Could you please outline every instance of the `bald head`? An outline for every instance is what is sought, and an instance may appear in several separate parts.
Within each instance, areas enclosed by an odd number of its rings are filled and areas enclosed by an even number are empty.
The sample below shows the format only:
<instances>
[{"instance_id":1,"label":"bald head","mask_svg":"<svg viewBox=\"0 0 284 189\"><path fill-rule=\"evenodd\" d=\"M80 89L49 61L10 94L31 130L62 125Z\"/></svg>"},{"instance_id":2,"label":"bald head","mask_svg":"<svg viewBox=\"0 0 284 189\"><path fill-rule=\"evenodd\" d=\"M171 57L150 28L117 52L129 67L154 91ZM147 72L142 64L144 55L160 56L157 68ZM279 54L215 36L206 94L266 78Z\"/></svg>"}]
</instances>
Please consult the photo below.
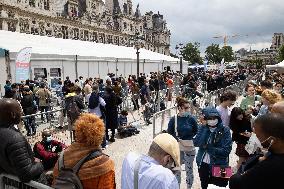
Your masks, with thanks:
<instances>
[{"instance_id":1,"label":"bald head","mask_svg":"<svg viewBox=\"0 0 284 189\"><path fill-rule=\"evenodd\" d=\"M19 124L21 120L21 113L22 111L20 105L16 100L12 99L2 98L4 99L0 99L0 121L1 125L7 127L15 124Z\"/></svg>"},{"instance_id":2,"label":"bald head","mask_svg":"<svg viewBox=\"0 0 284 189\"><path fill-rule=\"evenodd\" d=\"M277 113L283 115L284 117L284 101L280 101L282 102L275 103L272 108L271 112L273 113Z\"/></svg>"}]
</instances>

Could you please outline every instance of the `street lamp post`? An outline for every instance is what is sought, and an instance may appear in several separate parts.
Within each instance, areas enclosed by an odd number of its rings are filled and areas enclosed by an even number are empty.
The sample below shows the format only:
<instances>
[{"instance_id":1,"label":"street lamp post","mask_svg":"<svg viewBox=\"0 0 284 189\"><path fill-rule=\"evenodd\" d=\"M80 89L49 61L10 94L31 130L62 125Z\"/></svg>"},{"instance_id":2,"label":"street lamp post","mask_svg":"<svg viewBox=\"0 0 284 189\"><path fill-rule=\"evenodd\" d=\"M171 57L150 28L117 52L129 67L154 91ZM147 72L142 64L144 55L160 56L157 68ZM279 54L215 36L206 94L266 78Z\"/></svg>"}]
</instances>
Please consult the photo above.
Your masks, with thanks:
<instances>
[{"instance_id":1,"label":"street lamp post","mask_svg":"<svg viewBox=\"0 0 284 189\"><path fill-rule=\"evenodd\" d=\"M176 45L175 50L176 48L176 56L180 57L179 58L180 68L180 72L182 75L183 71L183 58L181 53L183 52L181 52L184 47L182 43L178 43L180 44Z\"/></svg>"},{"instance_id":2,"label":"street lamp post","mask_svg":"<svg viewBox=\"0 0 284 189\"><path fill-rule=\"evenodd\" d=\"M139 35L139 34L137 31L135 35L131 40L130 38L131 43L133 43L135 50L136 48L137 62L137 79L139 78L140 68L140 52L139 50L143 47L143 43L144 37Z\"/></svg>"},{"instance_id":3,"label":"street lamp post","mask_svg":"<svg viewBox=\"0 0 284 189\"><path fill-rule=\"evenodd\" d=\"M138 48L134 47L136 48L137 62L137 80L139 78L140 66L140 54L139 49L141 48Z\"/></svg>"}]
</instances>

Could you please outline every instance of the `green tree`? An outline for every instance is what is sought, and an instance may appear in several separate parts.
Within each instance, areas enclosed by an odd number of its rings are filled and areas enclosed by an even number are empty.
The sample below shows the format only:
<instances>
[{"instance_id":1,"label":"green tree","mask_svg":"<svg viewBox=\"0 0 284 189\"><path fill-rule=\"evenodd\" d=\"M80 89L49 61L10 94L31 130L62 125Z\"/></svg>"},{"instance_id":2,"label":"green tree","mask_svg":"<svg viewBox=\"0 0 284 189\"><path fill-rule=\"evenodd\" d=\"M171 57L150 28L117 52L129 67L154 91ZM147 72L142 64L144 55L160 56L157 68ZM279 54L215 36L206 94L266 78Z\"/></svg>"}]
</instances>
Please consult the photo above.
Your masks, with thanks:
<instances>
[{"instance_id":1,"label":"green tree","mask_svg":"<svg viewBox=\"0 0 284 189\"><path fill-rule=\"evenodd\" d=\"M200 49L199 51L200 45L200 44L196 42L194 43L189 43L185 46L182 48L181 53L182 56L184 60L188 61L192 64L197 64L195 63L202 64L203 64L203 61L200 55Z\"/></svg>"},{"instance_id":2,"label":"green tree","mask_svg":"<svg viewBox=\"0 0 284 189\"><path fill-rule=\"evenodd\" d=\"M206 48L205 55L206 53L205 58L207 61L208 59L208 62L212 64L221 63L223 56L222 58L222 53L220 48L218 44L213 44L209 46Z\"/></svg>"},{"instance_id":3,"label":"green tree","mask_svg":"<svg viewBox=\"0 0 284 189\"><path fill-rule=\"evenodd\" d=\"M170 53L170 56L174 58L180 58L178 56L172 53Z\"/></svg>"},{"instance_id":4,"label":"green tree","mask_svg":"<svg viewBox=\"0 0 284 189\"><path fill-rule=\"evenodd\" d=\"M263 60L258 58L253 59L249 60L250 66L250 68L261 69L263 68Z\"/></svg>"},{"instance_id":5,"label":"green tree","mask_svg":"<svg viewBox=\"0 0 284 189\"><path fill-rule=\"evenodd\" d=\"M281 62L284 60L284 45L283 45L279 48L278 53L277 59L280 63Z\"/></svg>"},{"instance_id":6,"label":"green tree","mask_svg":"<svg viewBox=\"0 0 284 189\"><path fill-rule=\"evenodd\" d=\"M234 59L234 55L233 48L230 46L224 46L223 48L222 46L221 52L223 59L224 57L225 62L232 62Z\"/></svg>"}]
</instances>

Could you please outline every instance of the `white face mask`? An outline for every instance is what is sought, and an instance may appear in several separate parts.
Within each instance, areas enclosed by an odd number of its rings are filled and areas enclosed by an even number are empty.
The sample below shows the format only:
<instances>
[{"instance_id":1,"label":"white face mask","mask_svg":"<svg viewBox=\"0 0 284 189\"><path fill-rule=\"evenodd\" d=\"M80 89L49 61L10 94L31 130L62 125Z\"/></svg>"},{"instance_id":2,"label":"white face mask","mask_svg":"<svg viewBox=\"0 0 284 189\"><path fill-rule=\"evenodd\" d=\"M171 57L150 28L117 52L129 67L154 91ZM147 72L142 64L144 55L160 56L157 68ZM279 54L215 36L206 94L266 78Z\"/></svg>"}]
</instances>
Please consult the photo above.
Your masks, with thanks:
<instances>
[{"instance_id":1,"label":"white face mask","mask_svg":"<svg viewBox=\"0 0 284 189\"><path fill-rule=\"evenodd\" d=\"M217 128L209 128L210 132L214 132Z\"/></svg>"},{"instance_id":2,"label":"white face mask","mask_svg":"<svg viewBox=\"0 0 284 189\"><path fill-rule=\"evenodd\" d=\"M207 120L207 124L212 127L216 126L218 123L218 119L213 119L215 120Z\"/></svg>"}]
</instances>

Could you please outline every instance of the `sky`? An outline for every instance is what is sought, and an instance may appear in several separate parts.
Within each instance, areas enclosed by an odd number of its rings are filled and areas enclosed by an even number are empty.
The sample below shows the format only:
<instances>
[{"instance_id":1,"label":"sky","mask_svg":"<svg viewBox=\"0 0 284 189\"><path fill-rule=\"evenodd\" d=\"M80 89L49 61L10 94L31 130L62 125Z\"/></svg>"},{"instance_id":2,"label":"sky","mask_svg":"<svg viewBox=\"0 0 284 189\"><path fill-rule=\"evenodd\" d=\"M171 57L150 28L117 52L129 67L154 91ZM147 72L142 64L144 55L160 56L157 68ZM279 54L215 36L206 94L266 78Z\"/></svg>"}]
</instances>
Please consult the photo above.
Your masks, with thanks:
<instances>
[{"instance_id":1,"label":"sky","mask_svg":"<svg viewBox=\"0 0 284 189\"><path fill-rule=\"evenodd\" d=\"M239 35L234 38L229 38L228 45L232 46L235 51L241 48L251 49L249 48L260 50L264 48L270 48L273 34L277 32L280 33L284 32L284 5L283 0L133 0L134 9L139 2L140 6L141 12L143 14L147 11L159 12L164 15L171 33L171 50L175 53L174 47L180 43L186 44L188 42L199 42L201 45L201 52L203 53L207 46L213 43L219 44L223 47L223 39L219 38L215 39L214 36L219 36L230 35L228 36Z\"/></svg>"}]
</instances>

